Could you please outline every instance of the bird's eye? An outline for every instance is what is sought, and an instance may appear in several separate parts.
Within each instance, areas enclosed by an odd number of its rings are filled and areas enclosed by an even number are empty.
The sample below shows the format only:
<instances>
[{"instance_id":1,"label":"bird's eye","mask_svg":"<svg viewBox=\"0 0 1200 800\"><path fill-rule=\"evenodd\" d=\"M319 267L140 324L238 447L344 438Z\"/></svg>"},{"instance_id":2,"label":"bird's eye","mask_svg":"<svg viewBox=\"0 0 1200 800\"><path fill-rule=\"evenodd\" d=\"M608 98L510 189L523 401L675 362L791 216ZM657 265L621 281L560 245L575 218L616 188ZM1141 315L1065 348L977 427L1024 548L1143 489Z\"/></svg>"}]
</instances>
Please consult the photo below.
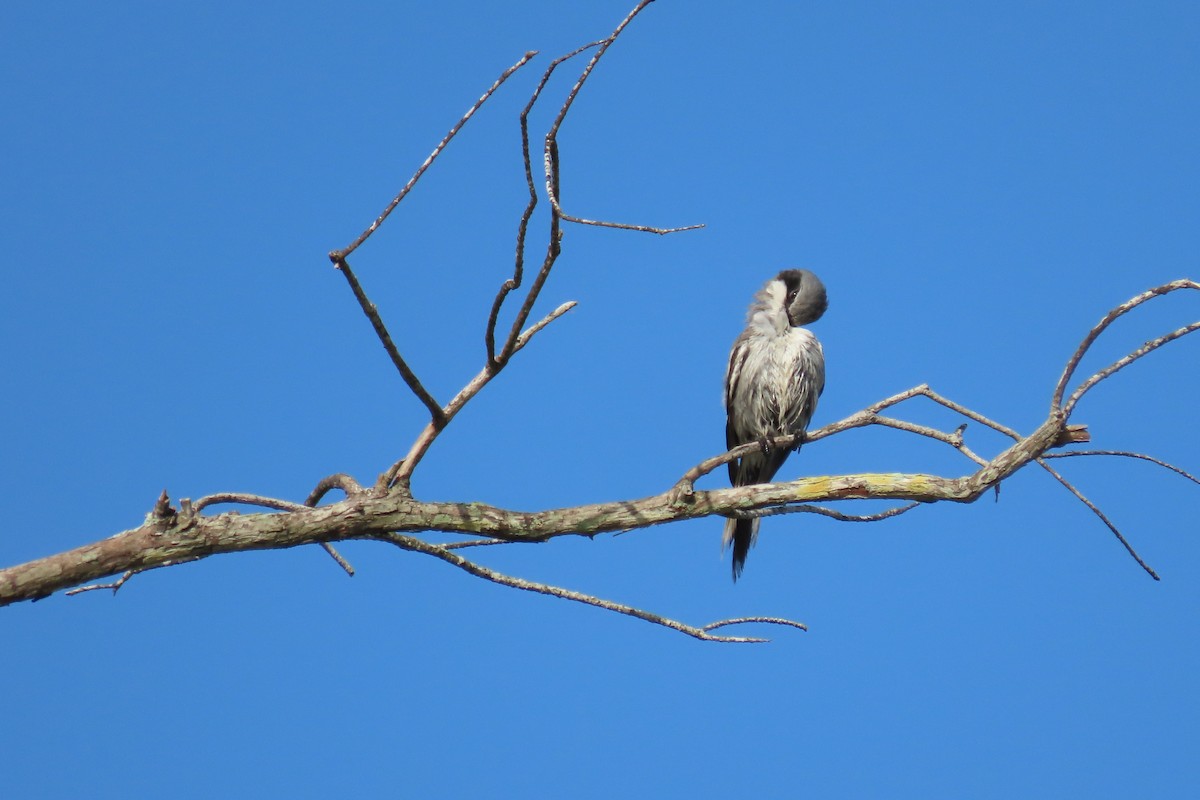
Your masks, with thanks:
<instances>
[{"instance_id":1,"label":"bird's eye","mask_svg":"<svg viewBox=\"0 0 1200 800\"><path fill-rule=\"evenodd\" d=\"M799 289L795 289L788 292L786 301L787 305L791 305L795 300L798 294Z\"/></svg>"}]
</instances>

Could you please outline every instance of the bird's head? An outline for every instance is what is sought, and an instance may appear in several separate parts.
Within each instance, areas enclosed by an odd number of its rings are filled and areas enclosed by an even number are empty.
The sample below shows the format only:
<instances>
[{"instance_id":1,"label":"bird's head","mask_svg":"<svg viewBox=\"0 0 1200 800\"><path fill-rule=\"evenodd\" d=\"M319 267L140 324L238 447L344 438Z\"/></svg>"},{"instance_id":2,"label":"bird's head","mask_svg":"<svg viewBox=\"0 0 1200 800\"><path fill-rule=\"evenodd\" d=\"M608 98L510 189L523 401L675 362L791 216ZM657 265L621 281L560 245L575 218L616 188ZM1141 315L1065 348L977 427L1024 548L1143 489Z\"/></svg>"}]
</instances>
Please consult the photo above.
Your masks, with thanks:
<instances>
[{"instance_id":1,"label":"bird's head","mask_svg":"<svg viewBox=\"0 0 1200 800\"><path fill-rule=\"evenodd\" d=\"M801 269L789 269L779 273L775 280L783 284L784 308L791 326L796 327L816 321L823 315L828 306L828 302L825 288L821 281L810 271Z\"/></svg>"}]
</instances>

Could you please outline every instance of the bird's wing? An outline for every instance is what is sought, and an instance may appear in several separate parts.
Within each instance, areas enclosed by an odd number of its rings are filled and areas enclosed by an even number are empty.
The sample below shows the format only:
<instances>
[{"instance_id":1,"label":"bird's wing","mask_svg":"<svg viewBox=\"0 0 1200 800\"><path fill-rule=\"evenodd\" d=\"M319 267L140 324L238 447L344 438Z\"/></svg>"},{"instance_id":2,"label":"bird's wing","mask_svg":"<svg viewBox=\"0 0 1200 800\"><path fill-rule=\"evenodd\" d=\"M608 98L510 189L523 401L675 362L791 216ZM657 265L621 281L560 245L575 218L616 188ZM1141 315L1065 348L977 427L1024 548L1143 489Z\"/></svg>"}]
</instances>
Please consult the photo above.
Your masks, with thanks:
<instances>
[{"instance_id":1,"label":"bird's wing","mask_svg":"<svg viewBox=\"0 0 1200 800\"><path fill-rule=\"evenodd\" d=\"M744 331L735 341L731 350L725 378L724 393L724 404L727 412L726 441L727 450L745 442L737 430L735 422L734 400L737 395L739 383L749 350L749 338ZM731 485L738 485L739 460L734 460L727 464Z\"/></svg>"}]
</instances>

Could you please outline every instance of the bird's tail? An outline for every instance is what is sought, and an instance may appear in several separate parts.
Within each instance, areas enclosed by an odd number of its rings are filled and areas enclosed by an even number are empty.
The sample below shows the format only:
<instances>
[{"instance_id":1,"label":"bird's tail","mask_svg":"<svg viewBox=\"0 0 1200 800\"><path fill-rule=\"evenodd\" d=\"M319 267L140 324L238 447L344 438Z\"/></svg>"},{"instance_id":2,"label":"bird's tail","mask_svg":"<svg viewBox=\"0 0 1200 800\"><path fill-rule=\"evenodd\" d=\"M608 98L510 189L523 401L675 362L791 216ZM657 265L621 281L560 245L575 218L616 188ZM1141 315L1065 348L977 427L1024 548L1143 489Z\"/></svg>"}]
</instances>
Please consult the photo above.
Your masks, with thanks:
<instances>
[{"instance_id":1,"label":"bird's tail","mask_svg":"<svg viewBox=\"0 0 1200 800\"><path fill-rule=\"evenodd\" d=\"M757 537L760 519L731 519L726 519L722 543L723 548L732 544L732 575L735 582L741 574L749 551Z\"/></svg>"}]
</instances>

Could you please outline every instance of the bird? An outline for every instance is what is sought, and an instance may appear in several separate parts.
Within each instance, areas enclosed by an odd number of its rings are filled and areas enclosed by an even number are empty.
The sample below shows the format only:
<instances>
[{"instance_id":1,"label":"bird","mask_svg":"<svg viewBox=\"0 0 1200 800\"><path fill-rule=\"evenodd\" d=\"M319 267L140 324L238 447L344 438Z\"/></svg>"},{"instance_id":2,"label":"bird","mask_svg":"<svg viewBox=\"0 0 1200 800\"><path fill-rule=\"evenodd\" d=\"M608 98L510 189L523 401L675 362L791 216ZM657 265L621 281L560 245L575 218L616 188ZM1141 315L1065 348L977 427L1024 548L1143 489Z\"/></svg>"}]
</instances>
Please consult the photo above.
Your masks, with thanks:
<instances>
[{"instance_id":1,"label":"bird","mask_svg":"<svg viewBox=\"0 0 1200 800\"><path fill-rule=\"evenodd\" d=\"M790 454L790 448L774 448L773 439L778 436L805 433L825 384L825 364L822 346L813 333L804 327L822 317L828 306L826 289L816 275L806 269L785 269L763 286L754 297L747 314L746 327L732 345L725 377L724 402L727 414L726 437L727 449L758 440L761 448L728 463L730 482L735 487L770 482ZM734 582L741 576L749 550L756 539L761 519L729 519L725 522L722 549L732 544L732 571Z\"/></svg>"}]
</instances>

